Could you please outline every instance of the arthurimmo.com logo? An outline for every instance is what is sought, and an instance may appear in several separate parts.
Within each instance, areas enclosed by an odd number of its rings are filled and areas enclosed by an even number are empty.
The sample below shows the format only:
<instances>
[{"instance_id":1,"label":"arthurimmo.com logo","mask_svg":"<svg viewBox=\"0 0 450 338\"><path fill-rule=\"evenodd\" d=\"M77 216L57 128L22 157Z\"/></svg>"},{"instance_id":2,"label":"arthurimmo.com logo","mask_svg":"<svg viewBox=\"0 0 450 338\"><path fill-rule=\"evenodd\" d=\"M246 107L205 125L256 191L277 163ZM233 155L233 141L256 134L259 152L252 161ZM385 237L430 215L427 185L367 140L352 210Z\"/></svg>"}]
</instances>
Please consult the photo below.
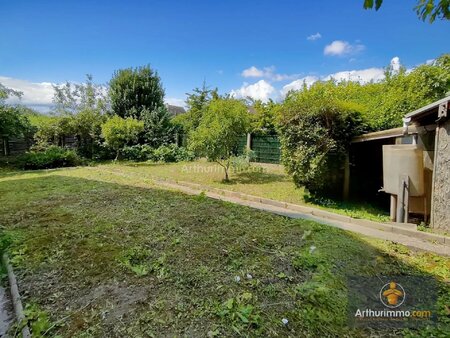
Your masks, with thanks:
<instances>
[{"instance_id":1,"label":"arthurimmo.com logo","mask_svg":"<svg viewBox=\"0 0 450 338\"><path fill-rule=\"evenodd\" d=\"M435 307L437 295L437 289L436 282L431 277L417 276L409 276L371 277L353 276L348 279L349 301L349 322L354 326L391 327L410 327L425 324L432 324L436 319L436 312Z\"/></svg>"},{"instance_id":2,"label":"arthurimmo.com logo","mask_svg":"<svg viewBox=\"0 0 450 338\"><path fill-rule=\"evenodd\" d=\"M406 293L403 287L398 283L392 281L386 284L381 288L380 293L380 300L386 307L391 308L396 308L402 305L405 301Z\"/></svg>"}]
</instances>

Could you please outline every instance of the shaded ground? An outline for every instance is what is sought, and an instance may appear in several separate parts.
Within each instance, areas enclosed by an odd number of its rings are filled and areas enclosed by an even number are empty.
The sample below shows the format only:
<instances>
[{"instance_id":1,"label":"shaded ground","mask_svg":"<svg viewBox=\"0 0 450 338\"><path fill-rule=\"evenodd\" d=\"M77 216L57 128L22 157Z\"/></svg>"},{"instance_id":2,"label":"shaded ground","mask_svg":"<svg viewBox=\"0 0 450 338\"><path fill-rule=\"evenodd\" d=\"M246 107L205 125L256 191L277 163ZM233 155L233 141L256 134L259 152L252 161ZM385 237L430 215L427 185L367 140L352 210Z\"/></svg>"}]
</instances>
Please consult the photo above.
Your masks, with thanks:
<instances>
[{"instance_id":1,"label":"shaded ground","mask_svg":"<svg viewBox=\"0 0 450 338\"><path fill-rule=\"evenodd\" d=\"M406 332L347 328L346 274L373 276L413 274L432 276L440 285L440 324L432 333L445 335L449 321L446 307L450 300L448 285L450 259L426 253L415 253L401 246L366 238L304 220L292 220L236 205L159 189L143 176L125 177L92 168L29 173L3 173L0 177L0 224L2 228L1 244L11 254L34 334L71 337L249 336L340 336L395 335ZM430 337L432 331L411 331ZM288 325L281 324L284 317L290 321Z\"/></svg>"}]
</instances>

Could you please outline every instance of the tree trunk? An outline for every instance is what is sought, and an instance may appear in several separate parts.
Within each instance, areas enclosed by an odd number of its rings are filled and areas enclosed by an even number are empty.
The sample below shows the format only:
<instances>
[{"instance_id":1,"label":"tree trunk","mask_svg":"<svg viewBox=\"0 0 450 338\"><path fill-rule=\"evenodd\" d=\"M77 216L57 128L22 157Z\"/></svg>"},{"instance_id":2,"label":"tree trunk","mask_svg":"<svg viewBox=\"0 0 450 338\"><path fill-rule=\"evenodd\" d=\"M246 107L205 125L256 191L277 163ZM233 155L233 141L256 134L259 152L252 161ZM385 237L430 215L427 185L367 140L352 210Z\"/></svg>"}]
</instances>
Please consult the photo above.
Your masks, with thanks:
<instances>
[{"instance_id":1,"label":"tree trunk","mask_svg":"<svg viewBox=\"0 0 450 338\"><path fill-rule=\"evenodd\" d=\"M226 167L224 167L225 173L225 181L228 182L229 181L228 168Z\"/></svg>"}]
</instances>

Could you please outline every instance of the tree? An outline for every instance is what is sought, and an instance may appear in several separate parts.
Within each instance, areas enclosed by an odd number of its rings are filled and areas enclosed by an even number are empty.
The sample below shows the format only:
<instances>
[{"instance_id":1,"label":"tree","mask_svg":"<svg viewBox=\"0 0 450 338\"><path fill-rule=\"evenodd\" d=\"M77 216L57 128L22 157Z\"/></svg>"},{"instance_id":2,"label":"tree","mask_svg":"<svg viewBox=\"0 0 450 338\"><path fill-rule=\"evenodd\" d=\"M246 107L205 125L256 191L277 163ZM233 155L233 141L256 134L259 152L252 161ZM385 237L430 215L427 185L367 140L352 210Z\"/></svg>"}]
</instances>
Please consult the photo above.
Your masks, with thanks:
<instances>
[{"instance_id":1,"label":"tree","mask_svg":"<svg viewBox=\"0 0 450 338\"><path fill-rule=\"evenodd\" d=\"M0 104L4 104L6 99L10 97L11 96L15 96L19 98L23 95L23 93L7 87L0 83Z\"/></svg>"},{"instance_id":2,"label":"tree","mask_svg":"<svg viewBox=\"0 0 450 338\"><path fill-rule=\"evenodd\" d=\"M435 18L450 20L450 0L438 0L435 4L435 0L417 0L417 4L414 8L419 18L424 21L428 18L430 23L434 22ZM384 0L364 0L364 9L370 9L375 8L375 10L379 10Z\"/></svg>"},{"instance_id":3,"label":"tree","mask_svg":"<svg viewBox=\"0 0 450 338\"><path fill-rule=\"evenodd\" d=\"M257 134L268 135L272 135L276 134L276 127L275 129L277 110L279 107L279 105L275 103L271 98L266 104L260 100L252 101L252 106L255 112L252 116L252 132Z\"/></svg>"},{"instance_id":4,"label":"tree","mask_svg":"<svg viewBox=\"0 0 450 338\"><path fill-rule=\"evenodd\" d=\"M118 158L120 151L124 146L129 145L137 141L139 135L143 132L144 128L144 123L135 119L131 117L125 118L125 119L118 116L114 116L109 119L101 126L102 134L105 140L106 144L116 151L116 156L115 161Z\"/></svg>"},{"instance_id":5,"label":"tree","mask_svg":"<svg viewBox=\"0 0 450 338\"><path fill-rule=\"evenodd\" d=\"M174 141L174 128L171 123L169 113L166 107L162 106L157 108L152 111L147 111L143 112L144 132L145 141L152 147L156 148L162 145L166 145Z\"/></svg>"},{"instance_id":6,"label":"tree","mask_svg":"<svg viewBox=\"0 0 450 338\"><path fill-rule=\"evenodd\" d=\"M55 92L53 100L55 106L54 111L58 118L51 120L45 121L36 134L36 138L41 146L45 146L49 143L54 143L64 146L64 140L65 136L76 136L78 143L78 151L84 156L92 158L96 148L100 143L101 125L104 121L106 113L108 109L108 101L105 87L94 83L92 76L87 74L85 83L81 84L73 84L68 82L62 85L53 86Z\"/></svg>"},{"instance_id":7,"label":"tree","mask_svg":"<svg viewBox=\"0 0 450 338\"><path fill-rule=\"evenodd\" d=\"M312 195L325 195L333 197L337 197L340 190L342 164L353 136L362 134L365 130L361 112L364 108L357 103L345 99L347 83L338 84L333 81L315 83L309 88L305 88L301 91L290 93L283 104L278 120L278 125L282 151L282 159L286 169L293 177L295 183L308 189Z\"/></svg>"},{"instance_id":8,"label":"tree","mask_svg":"<svg viewBox=\"0 0 450 338\"><path fill-rule=\"evenodd\" d=\"M144 67L122 69L115 72L110 82L109 94L111 102L111 107L114 114L123 117L133 117L139 119L143 119L143 113L153 112L156 109L164 106L164 90L162 86L161 80L157 72L151 69L150 66L142 66Z\"/></svg>"},{"instance_id":9,"label":"tree","mask_svg":"<svg viewBox=\"0 0 450 338\"><path fill-rule=\"evenodd\" d=\"M16 106L7 105L4 101L11 96L16 96L20 98L22 93L6 87L0 83L0 136L4 141L11 137L18 137L23 136L31 130L31 126L28 119L22 111L20 107ZM5 145L4 153L7 154L7 149Z\"/></svg>"},{"instance_id":10,"label":"tree","mask_svg":"<svg viewBox=\"0 0 450 338\"><path fill-rule=\"evenodd\" d=\"M192 93L187 93L186 106L187 104L187 113L179 115L175 118L175 122L181 125L186 133L196 129L199 125L206 107L207 107L211 100L216 99L219 97L217 88L213 90L209 89L204 81L202 88L195 88Z\"/></svg>"},{"instance_id":11,"label":"tree","mask_svg":"<svg viewBox=\"0 0 450 338\"><path fill-rule=\"evenodd\" d=\"M102 114L106 113L108 106L108 101L106 93L106 89L104 86L94 83L92 75L87 74L85 83L79 84L75 84L67 82L62 85L53 85L54 93L53 102L55 106L53 111L58 115L72 115L84 110L90 109L91 110L95 110Z\"/></svg>"},{"instance_id":12,"label":"tree","mask_svg":"<svg viewBox=\"0 0 450 338\"><path fill-rule=\"evenodd\" d=\"M250 126L250 118L246 106L242 101L230 98L218 98L211 101L206 108L198 126L190 135L189 144L189 148L201 156L206 156L209 160L214 161L224 168L225 174L225 181L229 181L229 170L231 163L231 158L235 152L238 145L240 137L246 133Z\"/></svg>"},{"instance_id":13,"label":"tree","mask_svg":"<svg viewBox=\"0 0 450 338\"><path fill-rule=\"evenodd\" d=\"M370 125L373 130L379 130L400 127L402 124L402 119L404 115L412 111L447 96L450 91L450 55L448 54L438 58L432 63L419 66L409 72L405 69L401 69L397 72L393 72L391 68L385 72L386 78L378 84L373 84L372 87L377 87L378 91L369 93L368 94L369 86L365 86L361 87L360 93L367 92L355 100L365 105L368 109L365 115Z\"/></svg>"},{"instance_id":14,"label":"tree","mask_svg":"<svg viewBox=\"0 0 450 338\"><path fill-rule=\"evenodd\" d=\"M5 105L0 105L0 137L16 137L23 136L26 132L30 130L31 126L27 117L16 107Z\"/></svg>"}]
</instances>

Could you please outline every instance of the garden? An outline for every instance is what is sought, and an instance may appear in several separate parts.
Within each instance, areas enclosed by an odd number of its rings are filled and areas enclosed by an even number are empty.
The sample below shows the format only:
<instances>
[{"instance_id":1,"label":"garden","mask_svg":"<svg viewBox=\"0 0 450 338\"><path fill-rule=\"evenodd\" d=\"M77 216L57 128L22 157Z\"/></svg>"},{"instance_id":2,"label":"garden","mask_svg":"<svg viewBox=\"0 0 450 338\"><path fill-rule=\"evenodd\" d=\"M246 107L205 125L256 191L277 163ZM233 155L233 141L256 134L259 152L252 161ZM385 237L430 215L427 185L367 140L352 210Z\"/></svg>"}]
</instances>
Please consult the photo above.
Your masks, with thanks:
<instances>
[{"instance_id":1,"label":"garden","mask_svg":"<svg viewBox=\"0 0 450 338\"><path fill-rule=\"evenodd\" d=\"M401 126L403 114L445 96L450 90L450 58L448 54L411 71L387 69L385 79L375 83L324 81L288 94L282 102L241 100L202 85L187 96L187 113L173 116L164 102L163 85L158 73L149 66L117 70L107 86L96 84L89 75L84 83L55 86L54 111L50 114L42 114L20 105L8 105L5 99L21 93L0 85L0 132L6 156L0 156L0 250L9 254L23 297L26 319L34 337L47 336L81 337L244 336L445 336L450 328L449 289L450 259L429 253L413 251L403 246L354 234L306 220L292 219L225 202L210 199L203 194L191 196L155 183L159 179L195 183L291 203L309 205L358 218L387 221L386 212L361 201L341 201L342 164L352 138L365 132ZM347 276L351 275L378 276L384 275L425 275L436 281L439 290L437 304L438 320L435 325L411 329L373 329L352 327L348 322ZM252 151L242 146L241 138L248 134L277 136L281 144L281 164L255 163ZM31 146L24 154L9 154L6 146L11 139L20 139ZM12 334L19 332L21 325L14 325Z\"/></svg>"}]
</instances>

